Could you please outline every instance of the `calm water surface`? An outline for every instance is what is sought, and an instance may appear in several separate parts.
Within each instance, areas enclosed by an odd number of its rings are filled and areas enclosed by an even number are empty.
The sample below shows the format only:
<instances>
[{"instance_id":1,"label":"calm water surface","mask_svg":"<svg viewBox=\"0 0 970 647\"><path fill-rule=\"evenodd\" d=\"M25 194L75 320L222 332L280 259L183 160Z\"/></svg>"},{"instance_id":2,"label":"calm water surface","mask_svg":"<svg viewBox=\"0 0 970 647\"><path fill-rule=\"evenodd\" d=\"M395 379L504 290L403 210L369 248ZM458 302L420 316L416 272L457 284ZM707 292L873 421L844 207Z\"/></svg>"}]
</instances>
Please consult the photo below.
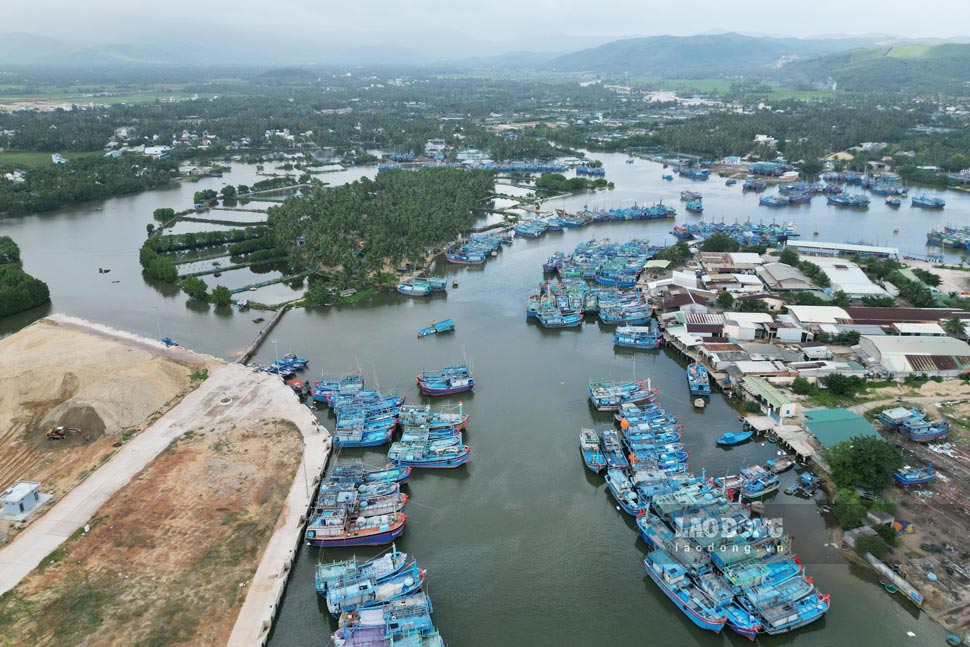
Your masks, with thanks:
<instances>
[{"instance_id":1,"label":"calm water surface","mask_svg":"<svg viewBox=\"0 0 970 647\"><path fill-rule=\"evenodd\" d=\"M312 359L307 376L361 369L369 383L420 400L413 380L417 371L467 359L479 386L462 401L471 418L466 440L472 447L471 463L455 471L417 471L411 479L408 529L398 545L426 567L436 623L449 645L459 647L509 645L701 645L746 644L731 632L718 636L697 629L643 576L643 543L637 539L633 520L616 509L601 478L585 472L576 446L579 427L609 423L609 416L591 411L584 393L589 377L649 377L661 390L659 403L681 417L693 469L718 475L774 456L775 445L752 443L727 451L714 447L715 436L738 427L737 414L717 395L703 412L691 407L682 362L662 351L634 354L613 349L611 331L591 322L579 330L546 331L525 322L524 301L541 277L541 263L553 250L568 250L589 237L668 239L672 221L600 225L516 242L482 268L439 267L436 272L460 283L444 297L418 301L387 294L357 305L288 313L256 359L269 362L277 352L296 351ZM0 234L12 235L22 248L26 269L50 283L53 304L2 322L0 333L8 333L51 311L66 312L151 336L168 335L193 348L227 357L248 343L258 326L250 320L257 316L192 304L169 287L144 282L137 263L137 250L154 207L187 205L194 190L255 181L254 168L237 165L227 177L28 218L0 221ZM808 569L822 590L832 594L832 609L824 620L789 636L759 640L771 645L940 645L946 632L879 587L868 573L848 566L828 543L827 529L816 505L778 493L769 512L782 516ZM949 192L943 214L908 209L888 213L880 203L863 214L841 212L817 200L811 207L768 212L755 198L713 180L691 185L704 193L708 217L795 220L808 235L818 226L821 240L864 240L922 254L925 230L940 222L970 224L970 196ZM276 647L324 644L332 623L312 588L315 561L345 558L351 551L302 548L270 643ZM617 190L563 199L566 209L663 201L673 203L687 181L661 182L659 166L643 162L625 166L620 155L603 157ZM417 340L417 328L448 316L456 321L456 333ZM347 454L382 463L382 451L348 450ZM783 475L783 489L796 474Z\"/></svg>"}]
</instances>

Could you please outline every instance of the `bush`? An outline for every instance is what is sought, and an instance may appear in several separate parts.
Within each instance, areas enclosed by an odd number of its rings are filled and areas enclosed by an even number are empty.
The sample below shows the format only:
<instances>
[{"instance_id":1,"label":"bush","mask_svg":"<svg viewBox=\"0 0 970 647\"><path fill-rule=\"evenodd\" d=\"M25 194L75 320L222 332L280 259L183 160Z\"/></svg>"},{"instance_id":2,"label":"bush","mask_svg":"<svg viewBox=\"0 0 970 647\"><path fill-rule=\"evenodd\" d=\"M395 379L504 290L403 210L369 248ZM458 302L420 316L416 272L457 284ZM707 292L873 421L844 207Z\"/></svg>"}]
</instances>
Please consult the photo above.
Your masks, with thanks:
<instances>
[{"instance_id":1,"label":"bush","mask_svg":"<svg viewBox=\"0 0 970 647\"><path fill-rule=\"evenodd\" d=\"M810 395L815 389L814 385L809 382L806 378L798 376L794 379L791 385L791 390L795 393L801 395Z\"/></svg>"},{"instance_id":2,"label":"bush","mask_svg":"<svg viewBox=\"0 0 970 647\"><path fill-rule=\"evenodd\" d=\"M865 386L865 382L862 378L855 376L848 376L837 373L833 373L823 378L823 382L830 393L841 396L852 397L858 392L864 390Z\"/></svg>"},{"instance_id":3,"label":"bush","mask_svg":"<svg viewBox=\"0 0 970 647\"><path fill-rule=\"evenodd\" d=\"M926 285L934 287L938 287L942 282L942 278L938 275L929 271L919 268L914 268L910 271L915 275Z\"/></svg>"},{"instance_id":4,"label":"bush","mask_svg":"<svg viewBox=\"0 0 970 647\"><path fill-rule=\"evenodd\" d=\"M862 305L869 307L893 307L895 304L895 299L891 296L866 295L862 297Z\"/></svg>"},{"instance_id":5,"label":"bush","mask_svg":"<svg viewBox=\"0 0 970 647\"><path fill-rule=\"evenodd\" d=\"M761 409L759 404L757 402L748 400L744 403L743 408L744 412L749 413L760 413Z\"/></svg>"},{"instance_id":6,"label":"bush","mask_svg":"<svg viewBox=\"0 0 970 647\"><path fill-rule=\"evenodd\" d=\"M857 538L855 546L855 551L864 557L867 553L871 554L875 557L881 559L885 557L889 551L889 547L884 539L878 535L863 535Z\"/></svg>"}]
</instances>

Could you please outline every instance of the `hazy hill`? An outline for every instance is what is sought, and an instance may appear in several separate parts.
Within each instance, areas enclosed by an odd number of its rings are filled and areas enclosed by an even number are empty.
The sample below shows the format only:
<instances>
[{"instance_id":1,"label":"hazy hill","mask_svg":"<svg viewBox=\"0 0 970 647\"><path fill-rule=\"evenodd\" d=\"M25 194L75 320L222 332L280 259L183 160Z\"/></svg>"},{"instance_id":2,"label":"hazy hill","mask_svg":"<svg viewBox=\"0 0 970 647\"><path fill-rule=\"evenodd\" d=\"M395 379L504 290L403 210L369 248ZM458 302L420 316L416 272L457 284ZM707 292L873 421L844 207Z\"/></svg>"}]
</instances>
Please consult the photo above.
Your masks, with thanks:
<instances>
[{"instance_id":1,"label":"hazy hill","mask_svg":"<svg viewBox=\"0 0 970 647\"><path fill-rule=\"evenodd\" d=\"M691 78L747 73L770 68L794 59L816 56L871 45L869 41L845 38L806 40L808 39L757 37L726 32L726 34L690 36L685 37L659 36L626 39L560 56L549 63L549 69L568 71L589 71L618 74L623 73L671 78Z\"/></svg>"},{"instance_id":2,"label":"hazy hill","mask_svg":"<svg viewBox=\"0 0 970 647\"><path fill-rule=\"evenodd\" d=\"M782 77L796 83L806 83L831 86L835 84L838 89L850 91L891 91L903 89L910 91L933 92L960 92L970 95L970 44L958 43L938 44L906 44L867 49L857 49L790 64L779 71Z\"/></svg>"}]
</instances>

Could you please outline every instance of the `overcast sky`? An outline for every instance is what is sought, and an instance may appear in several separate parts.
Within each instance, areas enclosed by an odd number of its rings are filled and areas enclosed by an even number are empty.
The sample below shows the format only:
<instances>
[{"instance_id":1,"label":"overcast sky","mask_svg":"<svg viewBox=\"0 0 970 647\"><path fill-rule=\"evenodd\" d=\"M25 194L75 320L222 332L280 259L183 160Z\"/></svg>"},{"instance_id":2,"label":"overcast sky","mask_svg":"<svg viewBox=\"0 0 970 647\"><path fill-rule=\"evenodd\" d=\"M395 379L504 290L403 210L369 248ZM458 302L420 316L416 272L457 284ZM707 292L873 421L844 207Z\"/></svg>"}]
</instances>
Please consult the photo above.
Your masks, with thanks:
<instances>
[{"instance_id":1,"label":"overcast sky","mask_svg":"<svg viewBox=\"0 0 970 647\"><path fill-rule=\"evenodd\" d=\"M912 38L970 36L970 6L966 0L813 0L809 2L768 3L763 0L425 0L151 0L0 0L0 33L21 32L86 43L126 43L136 40L152 42L179 34L194 35L206 30L233 31L251 38L258 32L277 47L289 42L350 44L362 41L371 46L401 46L424 52L439 47L460 48L463 55L492 54L509 50L572 50L610 39L640 35L716 33L728 31L804 37L830 35L888 34Z\"/></svg>"}]
</instances>

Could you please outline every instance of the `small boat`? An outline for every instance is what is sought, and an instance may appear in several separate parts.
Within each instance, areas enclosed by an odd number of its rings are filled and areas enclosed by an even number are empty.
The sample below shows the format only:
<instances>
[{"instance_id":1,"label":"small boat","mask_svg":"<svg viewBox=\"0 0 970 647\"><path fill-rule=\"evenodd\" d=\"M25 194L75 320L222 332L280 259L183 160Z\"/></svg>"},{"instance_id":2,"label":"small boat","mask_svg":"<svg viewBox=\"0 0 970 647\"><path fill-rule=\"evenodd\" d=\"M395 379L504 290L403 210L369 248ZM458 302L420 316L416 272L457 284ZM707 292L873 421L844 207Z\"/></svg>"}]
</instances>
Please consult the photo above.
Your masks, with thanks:
<instances>
[{"instance_id":1,"label":"small boat","mask_svg":"<svg viewBox=\"0 0 970 647\"><path fill-rule=\"evenodd\" d=\"M684 189L680 194L680 200L686 202L698 202L702 201L702 193Z\"/></svg>"},{"instance_id":2,"label":"small boat","mask_svg":"<svg viewBox=\"0 0 970 647\"><path fill-rule=\"evenodd\" d=\"M913 207L937 210L945 208L945 201L941 198L922 196L913 196L911 199L911 203Z\"/></svg>"},{"instance_id":3,"label":"small boat","mask_svg":"<svg viewBox=\"0 0 970 647\"><path fill-rule=\"evenodd\" d=\"M754 433L752 429L747 431L735 432L727 432L721 435L716 441L716 445L727 446L732 446L740 444L750 439Z\"/></svg>"},{"instance_id":4,"label":"small boat","mask_svg":"<svg viewBox=\"0 0 970 647\"><path fill-rule=\"evenodd\" d=\"M379 582L400 572L407 564L407 554L394 549L369 561L360 562L356 557L346 560L335 561L328 564L317 564L315 570L315 583L316 589L320 595L325 596L327 587L331 584L343 580L372 579Z\"/></svg>"},{"instance_id":5,"label":"small boat","mask_svg":"<svg viewBox=\"0 0 970 647\"><path fill-rule=\"evenodd\" d=\"M538 322L543 328L552 329L560 328L577 327L581 325L584 318L584 314L580 312L563 312L557 309L546 311L538 311L535 316Z\"/></svg>"},{"instance_id":6,"label":"small boat","mask_svg":"<svg viewBox=\"0 0 970 647\"><path fill-rule=\"evenodd\" d=\"M664 181L672 181L673 179L673 175L669 174L665 174L661 176Z\"/></svg>"},{"instance_id":7,"label":"small boat","mask_svg":"<svg viewBox=\"0 0 970 647\"><path fill-rule=\"evenodd\" d=\"M706 396L711 394L711 387L707 369L705 365L697 362L693 362L687 366L687 378L691 395L702 396Z\"/></svg>"},{"instance_id":8,"label":"small boat","mask_svg":"<svg viewBox=\"0 0 970 647\"><path fill-rule=\"evenodd\" d=\"M916 416L903 422L899 427L899 432L908 439L915 442L930 442L944 439L949 431L950 427L950 423L944 420L934 422L926 419L921 416Z\"/></svg>"},{"instance_id":9,"label":"small boat","mask_svg":"<svg viewBox=\"0 0 970 647\"><path fill-rule=\"evenodd\" d=\"M703 203L699 201L691 201L687 203L685 208L688 212L695 213L703 213L704 210Z\"/></svg>"},{"instance_id":10,"label":"small boat","mask_svg":"<svg viewBox=\"0 0 970 647\"><path fill-rule=\"evenodd\" d=\"M600 448L599 436L591 429L583 428L580 433L579 437L580 441L580 447L584 463L588 469L597 474L601 473L607 466L606 459Z\"/></svg>"},{"instance_id":11,"label":"small boat","mask_svg":"<svg viewBox=\"0 0 970 647\"><path fill-rule=\"evenodd\" d=\"M629 467L630 463L624 451L621 443L615 431L611 429L603 430L600 444L600 448L606 462L609 467L624 468Z\"/></svg>"},{"instance_id":12,"label":"small boat","mask_svg":"<svg viewBox=\"0 0 970 647\"><path fill-rule=\"evenodd\" d=\"M400 294L407 296L422 297L429 296L432 292L431 286L425 282L420 282L416 280L409 280L398 283L397 290Z\"/></svg>"},{"instance_id":13,"label":"small boat","mask_svg":"<svg viewBox=\"0 0 970 647\"><path fill-rule=\"evenodd\" d=\"M755 477L745 481L741 486L740 491L742 497L748 499L758 499L778 490L780 483L779 478L777 475L762 469L762 473Z\"/></svg>"},{"instance_id":14,"label":"small boat","mask_svg":"<svg viewBox=\"0 0 970 647\"><path fill-rule=\"evenodd\" d=\"M893 207L900 207L902 203L901 199L897 196L887 196L885 200L885 205Z\"/></svg>"},{"instance_id":15,"label":"small boat","mask_svg":"<svg viewBox=\"0 0 970 647\"><path fill-rule=\"evenodd\" d=\"M924 467L914 468L907 466L898 469L893 473L893 477L898 486L920 485L931 481L937 476L931 462Z\"/></svg>"},{"instance_id":16,"label":"small boat","mask_svg":"<svg viewBox=\"0 0 970 647\"><path fill-rule=\"evenodd\" d=\"M409 405L400 407L398 414L399 421L402 427L423 427L432 432L439 430L464 431L470 416L463 413L462 403L458 403L457 407L444 407L439 411L431 413L430 405Z\"/></svg>"},{"instance_id":17,"label":"small boat","mask_svg":"<svg viewBox=\"0 0 970 647\"><path fill-rule=\"evenodd\" d=\"M728 178L725 182L725 186L732 186L737 184L738 180L735 178Z\"/></svg>"},{"instance_id":18,"label":"small boat","mask_svg":"<svg viewBox=\"0 0 970 647\"><path fill-rule=\"evenodd\" d=\"M769 470L777 474L783 473L795 465L795 460L786 455L775 459L767 460L765 464Z\"/></svg>"},{"instance_id":19,"label":"small boat","mask_svg":"<svg viewBox=\"0 0 970 647\"><path fill-rule=\"evenodd\" d=\"M158 340L162 343L167 347L176 347L180 345L169 337L165 337Z\"/></svg>"},{"instance_id":20,"label":"small boat","mask_svg":"<svg viewBox=\"0 0 970 647\"><path fill-rule=\"evenodd\" d=\"M452 319L447 319L440 322L433 322L430 326L420 329L417 334L418 338L441 333L455 331L455 325Z\"/></svg>"},{"instance_id":21,"label":"small boat","mask_svg":"<svg viewBox=\"0 0 970 647\"><path fill-rule=\"evenodd\" d=\"M861 208L868 208L870 201L869 197L860 193L844 194L828 194L826 199L828 203L838 207Z\"/></svg>"}]
</instances>

